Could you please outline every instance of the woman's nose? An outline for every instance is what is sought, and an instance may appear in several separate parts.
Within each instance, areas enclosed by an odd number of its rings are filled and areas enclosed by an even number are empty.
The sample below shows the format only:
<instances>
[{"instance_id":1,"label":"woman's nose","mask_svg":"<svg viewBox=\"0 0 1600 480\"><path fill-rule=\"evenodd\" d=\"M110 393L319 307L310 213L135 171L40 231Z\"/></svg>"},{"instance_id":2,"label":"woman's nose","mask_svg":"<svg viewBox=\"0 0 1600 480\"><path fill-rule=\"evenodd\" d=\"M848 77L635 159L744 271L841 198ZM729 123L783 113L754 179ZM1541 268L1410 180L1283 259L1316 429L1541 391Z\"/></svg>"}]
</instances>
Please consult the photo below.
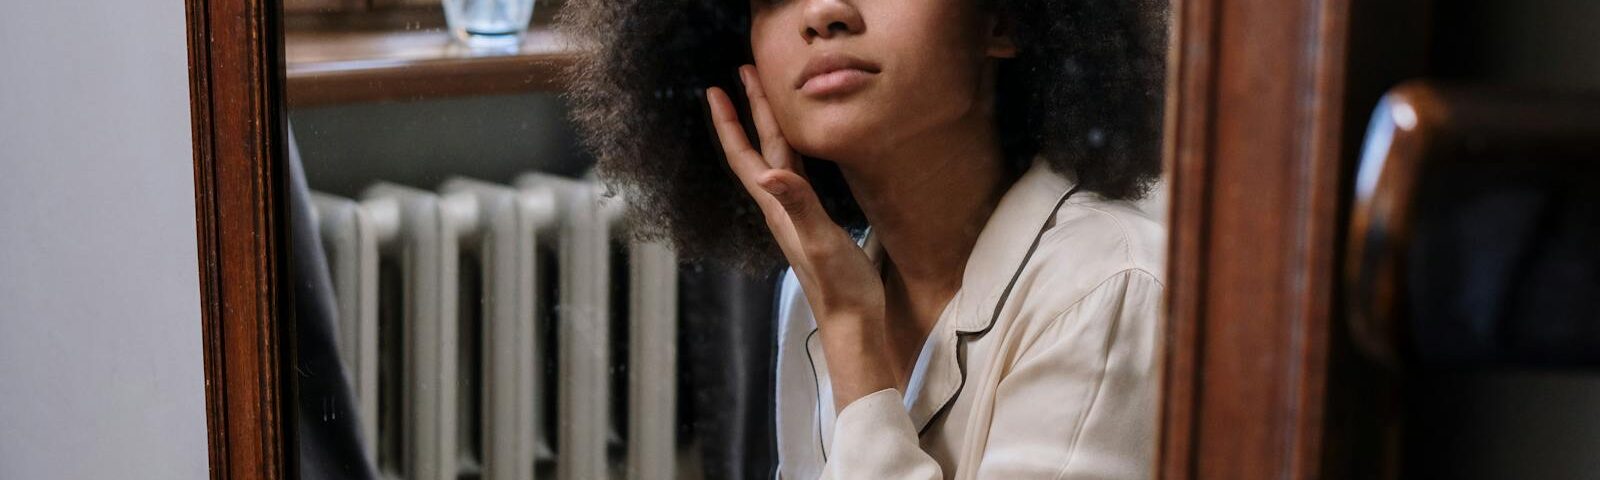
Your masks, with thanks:
<instances>
[{"instance_id":1,"label":"woman's nose","mask_svg":"<svg viewBox=\"0 0 1600 480\"><path fill-rule=\"evenodd\" d=\"M804 22L801 33L804 40L809 44L818 38L831 38L835 35L843 33L858 34L865 30L864 22L859 12L849 0L809 0L806 5Z\"/></svg>"}]
</instances>

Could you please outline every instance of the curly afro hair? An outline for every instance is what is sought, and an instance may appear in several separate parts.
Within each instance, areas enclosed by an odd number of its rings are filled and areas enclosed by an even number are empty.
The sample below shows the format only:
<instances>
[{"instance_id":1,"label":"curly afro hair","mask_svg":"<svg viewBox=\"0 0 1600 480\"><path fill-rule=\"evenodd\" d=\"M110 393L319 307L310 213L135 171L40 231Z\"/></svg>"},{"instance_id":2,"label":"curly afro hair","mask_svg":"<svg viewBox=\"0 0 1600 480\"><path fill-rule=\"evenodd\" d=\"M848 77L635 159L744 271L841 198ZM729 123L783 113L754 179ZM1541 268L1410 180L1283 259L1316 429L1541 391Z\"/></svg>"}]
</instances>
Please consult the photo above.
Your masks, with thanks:
<instances>
[{"instance_id":1,"label":"curly afro hair","mask_svg":"<svg viewBox=\"0 0 1600 480\"><path fill-rule=\"evenodd\" d=\"M749 41L750 14L747 0L568 0L557 18L558 28L578 50L579 60L568 73L570 113L585 146L597 159L597 172L607 186L628 196L627 216L635 236L670 240L685 260L711 260L757 272L779 265L783 259L758 209L726 165L705 107L704 90L710 86L721 86L738 102L744 102L736 67L753 61ZM1019 54L999 64L996 105L1002 148L1012 170L1019 173L1037 155L1059 171L1075 173L1083 188L1113 199L1140 199L1160 175L1160 136L1168 0L977 0L1009 21ZM834 164L806 158L806 170L832 219L855 232L865 227L865 220Z\"/></svg>"}]
</instances>

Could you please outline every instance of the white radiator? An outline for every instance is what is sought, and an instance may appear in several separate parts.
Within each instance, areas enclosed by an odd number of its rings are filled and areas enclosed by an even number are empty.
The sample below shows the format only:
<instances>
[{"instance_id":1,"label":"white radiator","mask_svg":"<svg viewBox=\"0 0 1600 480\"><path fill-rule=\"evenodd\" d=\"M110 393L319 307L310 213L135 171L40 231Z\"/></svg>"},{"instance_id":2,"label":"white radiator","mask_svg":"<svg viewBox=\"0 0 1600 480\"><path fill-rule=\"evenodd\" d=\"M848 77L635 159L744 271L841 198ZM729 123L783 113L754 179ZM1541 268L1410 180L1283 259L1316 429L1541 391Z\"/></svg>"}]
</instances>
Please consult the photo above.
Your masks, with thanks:
<instances>
[{"instance_id":1,"label":"white radiator","mask_svg":"<svg viewBox=\"0 0 1600 480\"><path fill-rule=\"evenodd\" d=\"M677 302L677 260L664 245L621 241L618 198L602 198L592 182L528 173L509 186L464 179L451 179L434 192L385 183L370 186L358 201L316 193L314 201L336 288L340 356L351 374L368 454L386 477L420 480L529 479L551 470L557 479L670 478L675 474ZM619 334L627 339L625 365L617 365L612 346ZM626 279L613 277L613 258L626 263ZM625 392L612 392L613 381L626 385Z\"/></svg>"}]
</instances>

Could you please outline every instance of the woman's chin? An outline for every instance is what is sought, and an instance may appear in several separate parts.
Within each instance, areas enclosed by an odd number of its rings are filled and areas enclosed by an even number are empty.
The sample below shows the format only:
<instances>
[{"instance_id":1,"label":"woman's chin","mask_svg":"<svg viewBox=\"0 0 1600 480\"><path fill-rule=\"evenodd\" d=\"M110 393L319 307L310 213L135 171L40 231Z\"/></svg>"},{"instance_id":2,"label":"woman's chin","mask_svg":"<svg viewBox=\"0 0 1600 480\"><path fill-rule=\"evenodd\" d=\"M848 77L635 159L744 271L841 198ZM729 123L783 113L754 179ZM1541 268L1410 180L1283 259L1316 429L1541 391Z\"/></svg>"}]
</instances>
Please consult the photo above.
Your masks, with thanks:
<instances>
[{"instance_id":1,"label":"woman's chin","mask_svg":"<svg viewBox=\"0 0 1600 480\"><path fill-rule=\"evenodd\" d=\"M806 156L840 162L846 162L852 159L870 155L874 148L885 136L880 132L875 133L869 129L852 124L837 124L820 122L810 125L802 135L790 135L787 139L796 151Z\"/></svg>"}]
</instances>

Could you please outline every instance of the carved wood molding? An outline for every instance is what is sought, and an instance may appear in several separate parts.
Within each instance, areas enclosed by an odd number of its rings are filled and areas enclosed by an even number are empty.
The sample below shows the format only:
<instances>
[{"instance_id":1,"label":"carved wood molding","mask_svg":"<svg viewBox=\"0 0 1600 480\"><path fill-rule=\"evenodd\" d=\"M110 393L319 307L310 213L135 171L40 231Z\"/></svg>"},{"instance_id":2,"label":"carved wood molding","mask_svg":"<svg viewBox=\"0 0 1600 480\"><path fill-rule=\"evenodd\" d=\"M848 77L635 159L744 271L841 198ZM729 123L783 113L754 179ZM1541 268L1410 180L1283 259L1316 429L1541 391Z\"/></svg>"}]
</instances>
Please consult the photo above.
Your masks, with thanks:
<instances>
[{"instance_id":1,"label":"carved wood molding","mask_svg":"<svg viewBox=\"0 0 1600 480\"><path fill-rule=\"evenodd\" d=\"M283 171L276 159L281 157L280 95L282 75L275 0L186 0L187 15L198 245L199 249L209 458L212 478L283 479L285 459L293 456L285 429L285 379L281 376L279 336L286 335L277 319L285 289L281 288L285 231L284 209L279 200L283 191Z\"/></svg>"},{"instance_id":2,"label":"carved wood molding","mask_svg":"<svg viewBox=\"0 0 1600 480\"><path fill-rule=\"evenodd\" d=\"M1169 321L1161 452L1158 467L1163 480L1318 478L1328 352L1336 279L1334 258L1338 241L1348 1L1178 0L1175 13L1169 89L1166 155L1172 172Z\"/></svg>"}]
</instances>

